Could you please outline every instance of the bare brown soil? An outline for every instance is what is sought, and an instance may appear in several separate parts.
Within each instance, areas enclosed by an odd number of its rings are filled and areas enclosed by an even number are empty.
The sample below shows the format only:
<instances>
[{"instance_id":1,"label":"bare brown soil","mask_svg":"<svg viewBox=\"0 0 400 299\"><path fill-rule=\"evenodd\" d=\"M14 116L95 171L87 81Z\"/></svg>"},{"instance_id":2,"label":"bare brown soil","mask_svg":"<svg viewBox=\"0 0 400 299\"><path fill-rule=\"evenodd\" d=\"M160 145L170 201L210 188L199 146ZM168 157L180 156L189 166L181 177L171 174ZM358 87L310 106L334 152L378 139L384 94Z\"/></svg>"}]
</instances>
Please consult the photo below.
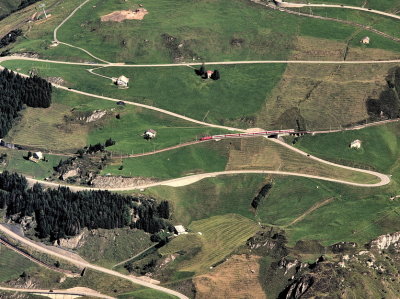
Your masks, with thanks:
<instances>
[{"instance_id":1,"label":"bare brown soil","mask_svg":"<svg viewBox=\"0 0 400 299\"><path fill-rule=\"evenodd\" d=\"M217 267L212 272L196 277L194 281L197 293L196 298L202 299L209 298L251 298L264 299L266 296L259 281L259 272L260 268L259 261L260 257L241 255L234 255L225 262Z\"/></svg>"},{"instance_id":2,"label":"bare brown soil","mask_svg":"<svg viewBox=\"0 0 400 299\"><path fill-rule=\"evenodd\" d=\"M125 20L142 20L146 14L148 14L147 10L143 8L138 8L140 9L132 10L116 11L101 17L101 21L104 22L112 21L113 22L121 22Z\"/></svg>"}]
</instances>

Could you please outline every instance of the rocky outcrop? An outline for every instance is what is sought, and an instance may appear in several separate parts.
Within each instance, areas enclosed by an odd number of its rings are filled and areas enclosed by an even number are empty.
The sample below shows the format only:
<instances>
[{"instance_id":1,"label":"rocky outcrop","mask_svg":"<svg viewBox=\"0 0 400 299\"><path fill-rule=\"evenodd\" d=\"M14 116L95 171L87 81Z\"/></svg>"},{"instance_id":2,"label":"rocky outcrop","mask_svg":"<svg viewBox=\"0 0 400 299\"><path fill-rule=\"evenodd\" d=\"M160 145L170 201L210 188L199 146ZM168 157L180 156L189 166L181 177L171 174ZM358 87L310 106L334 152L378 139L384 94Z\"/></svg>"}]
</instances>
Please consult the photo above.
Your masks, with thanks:
<instances>
[{"instance_id":1,"label":"rocky outcrop","mask_svg":"<svg viewBox=\"0 0 400 299\"><path fill-rule=\"evenodd\" d=\"M60 180L66 180L71 177L78 176L79 174L79 168L75 169L72 169L67 171L63 174L62 175L60 178L62 179Z\"/></svg>"},{"instance_id":2,"label":"rocky outcrop","mask_svg":"<svg viewBox=\"0 0 400 299\"><path fill-rule=\"evenodd\" d=\"M301 298L304 293L312 286L314 282L314 278L310 275L305 275L296 280L290 285L280 294L278 298L281 299L296 299Z\"/></svg>"},{"instance_id":3,"label":"rocky outcrop","mask_svg":"<svg viewBox=\"0 0 400 299\"><path fill-rule=\"evenodd\" d=\"M334 244L330 246L330 250L331 249L333 253L342 253L347 251L356 249L357 247L357 243L353 242L341 242Z\"/></svg>"},{"instance_id":4,"label":"rocky outcrop","mask_svg":"<svg viewBox=\"0 0 400 299\"><path fill-rule=\"evenodd\" d=\"M59 245L61 247L69 249L74 249L78 247L79 243L82 239L84 235L85 231L82 231L79 235L66 239L59 239L56 243L55 245Z\"/></svg>"},{"instance_id":5,"label":"rocky outcrop","mask_svg":"<svg viewBox=\"0 0 400 299\"><path fill-rule=\"evenodd\" d=\"M395 232L395 233L383 235L380 236L376 239L371 241L368 245L368 248L380 250L378 251L384 250L397 243L400 241L400 232Z\"/></svg>"},{"instance_id":6,"label":"rocky outcrop","mask_svg":"<svg viewBox=\"0 0 400 299\"><path fill-rule=\"evenodd\" d=\"M286 275L288 271L294 267L301 266L301 262L300 261L296 259L293 261L288 260L288 259L284 257L279 261L278 266L281 269L285 269L285 271L284 275Z\"/></svg>"},{"instance_id":7,"label":"rocky outcrop","mask_svg":"<svg viewBox=\"0 0 400 299\"><path fill-rule=\"evenodd\" d=\"M87 117L85 121L88 123L93 122L100 119L106 115L107 111L103 110L96 110L88 117Z\"/></svg>"}]
</instances>

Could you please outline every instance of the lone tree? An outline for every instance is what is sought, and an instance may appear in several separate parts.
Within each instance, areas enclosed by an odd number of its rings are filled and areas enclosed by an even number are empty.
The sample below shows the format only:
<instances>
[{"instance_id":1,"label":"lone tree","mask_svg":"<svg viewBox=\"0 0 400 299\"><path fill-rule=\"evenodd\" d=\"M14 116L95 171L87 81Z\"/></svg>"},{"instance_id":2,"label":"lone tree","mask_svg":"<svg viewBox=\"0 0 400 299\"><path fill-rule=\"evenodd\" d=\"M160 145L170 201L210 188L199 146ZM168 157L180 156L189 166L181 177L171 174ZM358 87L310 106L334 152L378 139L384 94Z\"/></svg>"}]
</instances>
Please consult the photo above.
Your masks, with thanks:
<instances>
[{"instance_id":1,"label":"lone tree","mask_svg":"<svg viewBox=\"0 0 400 299\"><path fill-rule=\"evenodd\" d=\"M195 69L195 71L196 75L201 76L203 76L205 73L205 67L204 63L203 63L200 68L201 69Z\"/></svg>"},{"instance_id":2,"label":"lone tree","mask_svg":"<svg viewBox=\"0 0 400 299\"><path fill-rule=\"evenodd\" d=\"M215 80L219 80L220 79L220 75L218 70L214 70L214 71L211 76L211 79Z\"/></svg>"}]
</instances>

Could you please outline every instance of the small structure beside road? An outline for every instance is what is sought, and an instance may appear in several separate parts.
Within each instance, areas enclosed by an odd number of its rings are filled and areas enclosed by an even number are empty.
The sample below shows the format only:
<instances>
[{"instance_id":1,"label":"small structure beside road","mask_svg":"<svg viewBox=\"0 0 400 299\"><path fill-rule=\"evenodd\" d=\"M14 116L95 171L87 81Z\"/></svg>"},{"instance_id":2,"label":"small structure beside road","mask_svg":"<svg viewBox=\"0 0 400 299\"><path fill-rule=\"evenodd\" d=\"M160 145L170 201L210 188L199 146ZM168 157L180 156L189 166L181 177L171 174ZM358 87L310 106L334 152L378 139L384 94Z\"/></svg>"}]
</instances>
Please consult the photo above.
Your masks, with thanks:
<instances>
[{"instance_id":1,"label":"small structure beside road","mask_svg":"<svg viewBox=\"0 0 400 299\"><path fill-rule=\"evenodd\" d=\"M183 225L176 225L178 226L174 226L174 233L177 235L187 234L186 230Z\"/></svg>"},{"instance_id":2,"label":"small structure beside road","mask_svg":"<svg viewBox=\"0 0 400 299\"><path fill-rule=\"evenodd\" d=\"M351 141L350 148L360 149L361 147L362 141L357 139L358 140L354 140L352 143Z\"/></svg>"},{"instance_id":3,"label":"small structure beside road","mask_svg":"<svg viewBox=\"0 0 400 299\"><path fill-rule=\"evenodd\" d=\"M369 44L370 43L370 39L367 35L366 37L364 37L361 41L362 44Z\"/></svg>"},{"instance_id":4,"label":"small structure beside road","mask_svg":"<svg viewBox=\"0 0 400 299\"><path fill-rule=\"evenodd\" d=\"M152 129L149 129L145 131L143 135L144 138L148 140L151 139L155 138L157 134L157 132L156 131Z\"/></svg>"},{"instance_id":5,"label":"small structure beside road","mask_svg":"<svg viewBox=\"0 0 400 299\"><path fill-rule=\"evenodd\" d=\"M118 78L117 77L116 83L115 81L116 85L117 85L121 87L128 87L129 80L130 79L122 75Z\"/></svg>"}]
</instances>

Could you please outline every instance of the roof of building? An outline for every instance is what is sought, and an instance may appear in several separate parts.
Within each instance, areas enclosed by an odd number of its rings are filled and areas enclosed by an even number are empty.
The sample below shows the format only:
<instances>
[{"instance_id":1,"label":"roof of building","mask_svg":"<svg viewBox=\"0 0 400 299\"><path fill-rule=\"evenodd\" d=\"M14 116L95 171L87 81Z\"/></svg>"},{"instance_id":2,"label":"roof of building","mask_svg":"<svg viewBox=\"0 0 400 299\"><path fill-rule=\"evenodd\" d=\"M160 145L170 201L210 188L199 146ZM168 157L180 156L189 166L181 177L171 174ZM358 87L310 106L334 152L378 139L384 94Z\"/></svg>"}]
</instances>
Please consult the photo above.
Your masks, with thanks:
<instances>
[{"instance_id":1,"label":"roof of building","mask_svg":"<svg viewBox=\"0 0 400 299\"><path fill-rule=\"evenodd\" d=\"M148 129L148 131L147 129L145 133L149 133L156 134L157 132L156 131L152 129Z\"/></svg>"},{"instance_id":2,"label":"roof of building","mask_svg":"<svg viewBox=\"0 0 400 299\"><path fill-rule=\"evenodd\" d=\"M122 75L117 79L120 81L127 83L129 82L129 78L126 77Z\"/></svg>"},{"instance_id":3,"label":"roof of building","mask_svg":"<svg viewBox=\"0 0 400 299\"><path fill-rule=\"evenodd\" d=\"M351 144L359 144L357 143L361 144L362 141L357 139L357 140L352 141Z\"/></svg>"},{"instance_id":4,"label":"roof of building","mask_svg":"<svg viewBox=\"0 0 400 299\"><path fill-rule=\"evenodd\" d=\"M175 229L178 234L181 233L187 232L186 231L183 225L178 225L173 227L175 228Z\"/></svg>"}]
</instances>

